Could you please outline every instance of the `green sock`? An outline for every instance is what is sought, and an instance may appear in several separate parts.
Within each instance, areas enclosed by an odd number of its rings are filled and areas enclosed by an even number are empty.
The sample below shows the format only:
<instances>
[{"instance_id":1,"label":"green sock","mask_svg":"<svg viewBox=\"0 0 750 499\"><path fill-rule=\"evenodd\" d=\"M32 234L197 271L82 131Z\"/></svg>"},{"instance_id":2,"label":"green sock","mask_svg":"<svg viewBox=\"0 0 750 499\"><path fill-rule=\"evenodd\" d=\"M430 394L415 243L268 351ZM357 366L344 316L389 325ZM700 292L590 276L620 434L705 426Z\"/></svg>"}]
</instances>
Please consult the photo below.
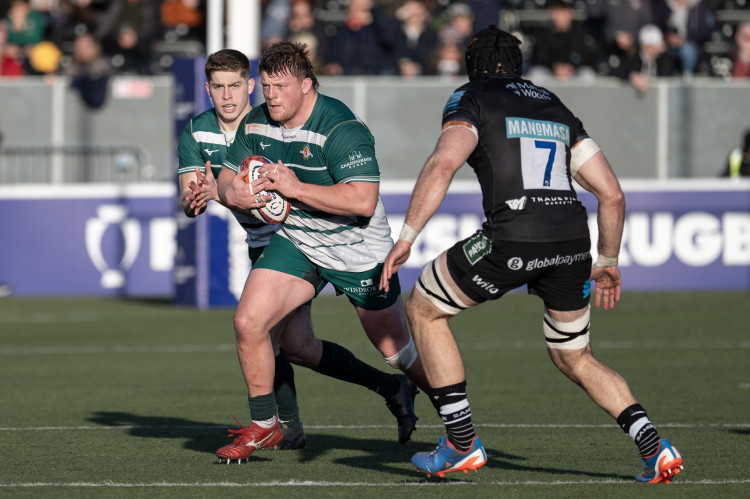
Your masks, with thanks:
<instances>
[{"instance_id":1,"label":"green sock","mask_svg":"<svg viewBox=\"0 0 750 499\"><path fill-rule=\"evenodd\" d=\"M248 396L249 407L252 421L256 422L269 421L276 417L278 411L274 393L273 390L271 393L254 397Z\"/></svg>"},{"instance_id":2,"label":"green sock","mask_svg":"<svg viewBox=\"0 0 750 499\"><path fill-rule=\"evenodd\" d=\"M279 422L285 424L290 428L301 430L302 426L299 415L299 410L296 395L296 390L294 378L294 372L291 364L281 348L279 353L275 359L275 369L274 390L276 402L278 409Z\"/></svg>"},{"instance_id":3,"label":"green sock","mask_svg":"<svg viewBox=\"0 0 750 499\"><path fill-rule=\"evenodd\" d=\"M314 369L318 373L344 381L360 385L378 393L385 398L397 392L400 387L400 382L396 376L379 370L367 364L355 357L353 353L340 345L322 340L323 350L320 362Z\"/></svg>"}]
</instances>

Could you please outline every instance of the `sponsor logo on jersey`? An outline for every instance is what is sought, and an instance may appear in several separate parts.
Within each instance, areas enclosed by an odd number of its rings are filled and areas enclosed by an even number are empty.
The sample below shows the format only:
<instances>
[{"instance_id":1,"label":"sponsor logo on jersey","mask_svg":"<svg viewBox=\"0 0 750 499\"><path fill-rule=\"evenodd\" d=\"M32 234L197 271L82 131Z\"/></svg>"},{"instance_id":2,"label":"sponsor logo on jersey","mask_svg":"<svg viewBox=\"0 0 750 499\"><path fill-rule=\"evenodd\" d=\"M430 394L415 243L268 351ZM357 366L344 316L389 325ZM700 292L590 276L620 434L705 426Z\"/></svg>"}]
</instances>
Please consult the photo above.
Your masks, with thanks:
<instances>
[{"instance_id":1,"label":"sponsor logo on jersey","mask_svg":"<svg viewBox=\"0 0 750 499\"><path fill-rule=\"evenodd\" d=\"M313 156L313 155L310 150L309 145L306 144L300 152L304 158L306 160Z\"/></svg>"},{"instance_id":2,"label":"sponsor logo on jersey","mask_svg":"<svg viewBox=\"0 0 750 499\"><path fill-rule=\"evenodd\" d=\"M507 264L508 268L515 271L515 270L519 270L523 268L524 263L521 257L513 257L508 260Z\"/></svg>"},{"instance_id":3,"label":"sponsor logo on jersey","mask_svg":"<svg viewBox=\"0 0 750 499\"><path fill-rule=\"evenodd\" d=\"M507 200L506 203L509 207L510 209L515 211L519 211L524 209L528 197L524 196L518 199Z\"/></svg>"},{"instance_id":4,"label":"sponsor logo on jersey","mask_svg":"<svg viewBox=\"0 0 750 499\"><path fill-rule=\"evenodd\" d=\"M492 283L484 280L478 275L474 275L471 280L480 288L484 289L491 294L495 294L499 292L499 289Z\"/></svg>"},{"instance_id":5,"label":"sponsor logo on jersey","mask_svg":"<svg viewBox=\"0 0 750 499\"><path fill-rule=\"evenodd\" d=\"M543 100L551 100L552 98L550 92L543 88L539 87L527 82L512 82L506 85L506 88L512 91L517 95L527 97Z\"/></svg>"},{"instance_id":6,"label":"sponsor logo on jersey","mask_svg":"<svg viewBox=\"0 0 750 499\"><path fill-rule=\"evenodd\" d=\"M217 150L204 149L204 150L210 157L214 152L218 152L220 150L216 149Z\"/></svg>"},{"instance_id":7,"label":"sponsor logo on jersey","mask_svg":"<svg viewBox=\"0 0 750 499\"><path fill-rule=\"evenodd\" d=\"M571 255L557 255L551 258L537 258L529 261L526 266L527 271L544 268L552 266L571 265L574 263L590 260L591 258L590 252L587 251Z\"/></svg>"},{"instance_id":8,"label":"sponsor logo on jersey","mask_svg":"<svg viewBox=\"0 0 750 499\"><path fill-rule=\"evenodd\" d=\"M532 196L529 200L535 203L542 203L548 206L552 206L571 205L579 202L577 198L573 196Z\"/></svg>"},{"instance_id":9,"label":"sponsor logo on jersey","mask_svg":"<svg viewBox=\"0 0 750 499\"><path fill-rule=\"evenodd\" d=\"M480 233L468 240L463 246L464 254L471 265L475 265L479 261L487 254L491 253L491 240L487 238L484 233Z\"/></svg>"},{"instance_id":10,"label":"sponsor logo on jersey","mask_svg":"<svg viewBox=\"0 0 750 499\"><path fill-rule=\"evenodd\" d=\"M387 298L388 294L380 291L378 285L374 283L372 279L360 280L360 286L354 286L344 287L343 289L348 292L362 296L376 296L379 298Z\"/></svg>"},{"instance_id":11,"label":"sponsor logo on jersey","mask_svg":"<svg viewBox=\"0 0 750 499\"><path fill-rule=\"evenodd\" d=\"M266 144L262 143L262 141L258 144L261 146L262 150L266 150L264 149L268 147L272 144Z\"/></svg>"},{"instance_id":12,"label":"sponsor logo on jersey","mask_svg":"<svg viewBox=\"0 0 750 499\"><path fill-rule=\"evenodd\" d=\"M566 125L554 122L536 120L518 117L506 117L506 129L508 138L519 138L524 137L536 139L543 139L560 141L568 145L570 144L570 128Z\"/></svg>"},{"instance_id":13,"label":"sponsor logo on jersey","mask_svg":"<svg viewBox=\"0 0 750 499\"><path fill-rule=\"evenodd\" d=\"M365 156L359 151L354 151L348 155L349 162L345 163L341 165L341 169L354 168L365 165L374 159L369 156Z\"/></svg>"}]
</instances>

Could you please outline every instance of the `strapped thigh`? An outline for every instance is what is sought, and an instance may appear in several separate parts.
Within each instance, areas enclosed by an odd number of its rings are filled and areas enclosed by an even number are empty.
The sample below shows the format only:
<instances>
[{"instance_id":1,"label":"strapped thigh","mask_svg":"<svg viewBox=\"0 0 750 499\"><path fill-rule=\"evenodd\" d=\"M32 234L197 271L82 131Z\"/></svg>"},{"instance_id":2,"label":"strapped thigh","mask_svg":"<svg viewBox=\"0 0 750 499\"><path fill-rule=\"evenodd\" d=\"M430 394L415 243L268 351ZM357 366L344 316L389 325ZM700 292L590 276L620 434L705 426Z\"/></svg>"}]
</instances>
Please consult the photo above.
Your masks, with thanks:
<instances>
[{"instance_id":1,"label":"strapped thigh","mask_svg":"<svg viewBox=\"0 0 750 499\"><path fill-rule=\"evenodd\" d=\"M545 311L543 328L548 348L559 349L572 350L585 348L589 342L590 316L590 306L587 306L584 314L577 319L571 322L557 322Z\"/></svg>"},{"instance_id":2,"label":"strapped thigh","mask_svg":"<svg viewBox=\"0 0 750 499\"><path fill-rule=\"evenodd\" d=\"M436 307L447 314L454 315L470 307L466 305L450 287L442 273L438 264L438 259L436 259L425 265L419 279L415 285L415 288Z\"/></svg>"}]
</instances>

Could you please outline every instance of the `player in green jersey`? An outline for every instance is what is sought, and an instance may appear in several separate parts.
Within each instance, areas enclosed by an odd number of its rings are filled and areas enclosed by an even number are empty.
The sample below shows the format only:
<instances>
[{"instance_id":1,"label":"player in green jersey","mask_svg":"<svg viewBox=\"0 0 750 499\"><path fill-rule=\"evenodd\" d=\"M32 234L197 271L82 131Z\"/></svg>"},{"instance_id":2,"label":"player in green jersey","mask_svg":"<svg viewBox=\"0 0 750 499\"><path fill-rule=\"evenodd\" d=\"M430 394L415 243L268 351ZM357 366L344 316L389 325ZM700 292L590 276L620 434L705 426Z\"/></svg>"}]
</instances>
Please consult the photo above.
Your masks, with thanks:
<instances>
[{"instance_id":1,"label":"player in green jersey","mask_svg":"<svg viewBox=\"0 0 750 499\"><path fill-rule=\"evenodd\" d=\"M264 205L263 199L251 195L245 183L247 171L238 174L240 162L249 155L263 155L275 162L261 168L263 189L277 191L291 200L292 208L280 231L276 232L248 277L235 316L238 356L249 391L253 438L257 439L273 432L276 409L273 402L273 347L269 332L272 326L299 306L315 297L328 282L341 294L345 294L354 306L368 337L390 365L405 372L420 388L428 385L407 327L397 274L392 277L390 291L385 293L378 290L382 262L393 244L379 193L379 170L375 156L374 139L367 127L340 101L318 93L318 83L304 44L281 42L269 45L258 64L266 103L255 108L243 119L218 179L220 197L229 206L245 210ZM217 451L218 455L233 455L247 443L238 441Z\"/></svg>"},{"instance_id":2,"label":"player in green jersey","mask_svg":"<svg viewBox=\"0 0 750 499\"><path fill-rule=\"evenodd\" d=\"M414 429L416 420L413 410L413 398L416 390L403 375L396 376L376 369L359 360L350 352L339 345L316 338L312 329L309 303L300 306L284 326L283 322L275 327L273 333L283 348L274 347L276 354L274 384L283 441L273 444L278 448L287 449L302 448L306 443L297 407L293 371L284 353L295 363L332 377L364 386L377 392L383 397L392 413L397 417L400 441L405 442ZM245 55L235 50L225 49L208 56L205 67L207 92L215 107L196 116L187 125L181 135L179 143L179 163L180 203L186 215L192 218L206 211L208 202L212 200L219 202L215 177L221 167L229 146L234 140L240 121L252 108L249 97L254 87L254 80L250 78L250 63ZM245 230L251 261L256 262L277 226L266 225L244 212L233 211L233 215ZM259 190L263 181L253 184Z\"/></svg>"}]
</instances>

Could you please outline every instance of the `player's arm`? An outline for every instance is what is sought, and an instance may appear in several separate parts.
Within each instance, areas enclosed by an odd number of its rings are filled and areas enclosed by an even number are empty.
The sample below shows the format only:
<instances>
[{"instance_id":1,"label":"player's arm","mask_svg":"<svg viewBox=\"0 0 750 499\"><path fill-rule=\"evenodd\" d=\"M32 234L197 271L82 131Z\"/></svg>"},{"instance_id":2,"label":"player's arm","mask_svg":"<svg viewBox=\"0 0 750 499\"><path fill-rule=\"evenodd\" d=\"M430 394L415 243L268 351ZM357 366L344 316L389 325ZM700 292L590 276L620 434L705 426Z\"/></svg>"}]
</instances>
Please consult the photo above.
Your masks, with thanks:
<instances>
[{"instance_id":1,"label":"player's arm","mask_svg":"<svg viewBox=\"0 0 750 499\"><path fill-rule=\"evenodd\" d=\"M186 216L192 218L205 211L205 205L202 209L196 210L193 206L194 195L191 186L197 184L197 174L194 172L190 172L179 175L180 204Z\"/></svg>"},{"instance_id":2,"label":"player's arm","mask_svg":"<svg viewBox=\"0 0 750 499\"><path fill-rule=\"evenodd\" d=\"M409 257L412 244L417 236L437 210L444 199L450 184L455 174L467 160L477 145L478 139L474 128L467 124L453 125L447 123L433 152L426 162L418 178L410 201L401 235L385 260L380 285L380 289L389 290L389 279Z\"/></svg>"},{"instance_id":3,"label":"player's arm","mask_svg":"<svg viewBox=\"0 0 750 499\"><path fill-rule=\"evenodd\" d=\"M586 139L573 148L571 167L574 178L582 187L593 194L598 201L597 218L599 237L597 245L599 257L592 269L591 278L596 281L596 297L595 304L598 308L602 302L605 309L614 307L615 302L619 301L621 285L621 278L617 265L625 219L625 197L619 183L606 158L591 139ZM577 147L583 147L577 151Z\"/></svg>"},{"instance_id":4,"label":"player's arm","mask_svg":"<svg viewBox=\"0 0 750 499\"><path fill-rule=\"evenodd\" d=\"M205 212L208 202L212 200L221 203L217 190L217 184L212 171L210 161L207 161L204 168L205 174L201 171L201 167L195 167L194 171L184 173L179 176L180 196L180 203L185 215L192 218Z\"/></svg>"},{"instance_id":5,"label":"player's arm","mask_svg":"<svg viewBox=\"0 0 750 499\"><path fill-rule=\"evenodd\" d=\"M449 186L455 174L467 160L477 145L477 135L469 126L448 126L440 136L435 149L424 165L417 180L406 215L405 223L418 232L422 230L428 221L437 210L445 197Z\"/></svg>"},{"instance_id":6,"label":"player's arm","mask_svg":"<svg viewBox=\"0 0 750 499\"><path fill-rule=\"evenodd\" d=\"M259 178L252 182L249 187L246 182L249 172L248 170L243 170L236 172L232 169L225 165L221 170L217 182L218 195L222 204L232 210L247 215L249 209L254 209L264 206L266 201L270 200L270 196L264 196L259 193L268 187L269 180L265 178Z\"/></svg>"},{"instance_id":7,"label":"player's arm","mask_svg":"<svg viewBox=\"0 0 750 499\"><path fill-rule=\"evenodd\" d=\"M259 170L261 176L267 176L272 182L267 189L276 191L288 198L295 199L313 208L332 214L361 216L368 217L373 215L377 205L379 194L379 182L361 182L339 183L327 186L305 183L300 181L294 172L279 161L278 163L265 165Z\"/></svg>"}]
</instances>

